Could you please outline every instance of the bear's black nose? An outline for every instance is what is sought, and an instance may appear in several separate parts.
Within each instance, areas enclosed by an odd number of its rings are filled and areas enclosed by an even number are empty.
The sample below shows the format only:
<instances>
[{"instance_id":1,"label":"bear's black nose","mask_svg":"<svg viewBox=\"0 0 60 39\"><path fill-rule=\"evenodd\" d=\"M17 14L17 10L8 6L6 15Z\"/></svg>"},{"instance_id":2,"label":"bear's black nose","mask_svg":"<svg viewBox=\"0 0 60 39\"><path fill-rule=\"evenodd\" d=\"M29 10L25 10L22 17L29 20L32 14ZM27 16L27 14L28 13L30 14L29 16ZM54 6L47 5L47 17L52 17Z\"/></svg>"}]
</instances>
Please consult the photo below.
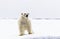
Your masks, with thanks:
<instances>
[{"instance_id":1,"label":"bear's black nose","mask_svg":"<svg viewBox=\"0 0 60 39\"><path fill-rule=\"evenodd\" d=\"M28 15L25 16L28 17Z\"/></svg>"}]
</instances>

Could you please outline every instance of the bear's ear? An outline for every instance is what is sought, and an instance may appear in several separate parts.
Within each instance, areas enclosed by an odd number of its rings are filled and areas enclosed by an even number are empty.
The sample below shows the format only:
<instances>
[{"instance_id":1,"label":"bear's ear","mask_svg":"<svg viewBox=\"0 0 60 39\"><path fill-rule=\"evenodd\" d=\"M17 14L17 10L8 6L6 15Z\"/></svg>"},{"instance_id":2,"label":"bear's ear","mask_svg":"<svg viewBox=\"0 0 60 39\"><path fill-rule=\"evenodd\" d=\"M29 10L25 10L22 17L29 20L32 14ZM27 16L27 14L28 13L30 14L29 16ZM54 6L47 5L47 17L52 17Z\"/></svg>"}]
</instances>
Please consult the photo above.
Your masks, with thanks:
<instances>
[{"instance_id":1,"label":"bear's ear","mask_svg":"<svg viewBox=\"0 0 60 39\"><path fill-rule=\"evenodd\" d=\"M23 13L20 14L23 15Z\"/></svg>"}]
</instances>

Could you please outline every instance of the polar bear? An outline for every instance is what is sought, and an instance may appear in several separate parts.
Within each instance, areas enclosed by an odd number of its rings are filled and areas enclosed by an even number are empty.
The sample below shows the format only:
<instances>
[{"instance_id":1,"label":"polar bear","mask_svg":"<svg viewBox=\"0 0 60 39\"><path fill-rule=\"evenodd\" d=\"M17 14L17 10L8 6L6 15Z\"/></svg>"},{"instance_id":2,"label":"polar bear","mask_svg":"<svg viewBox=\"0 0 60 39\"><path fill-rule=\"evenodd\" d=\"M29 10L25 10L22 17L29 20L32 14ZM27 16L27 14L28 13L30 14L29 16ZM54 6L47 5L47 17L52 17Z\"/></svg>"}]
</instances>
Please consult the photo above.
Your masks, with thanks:
<instances>
[{"instance_id":1,"label":"polar bear","mask_svg":"<svg viewBox=\"0 0 60 39\"><path fill-rule=\"evenodd\" d=\"M21 13L21 16L19 20L18 21L19 28L20 34L20 36L24 35L24 31L27 30L28 34L32 34L31 25L31 23L28 17L29 15L29 13Z\"/></svg>"}]
</instances>

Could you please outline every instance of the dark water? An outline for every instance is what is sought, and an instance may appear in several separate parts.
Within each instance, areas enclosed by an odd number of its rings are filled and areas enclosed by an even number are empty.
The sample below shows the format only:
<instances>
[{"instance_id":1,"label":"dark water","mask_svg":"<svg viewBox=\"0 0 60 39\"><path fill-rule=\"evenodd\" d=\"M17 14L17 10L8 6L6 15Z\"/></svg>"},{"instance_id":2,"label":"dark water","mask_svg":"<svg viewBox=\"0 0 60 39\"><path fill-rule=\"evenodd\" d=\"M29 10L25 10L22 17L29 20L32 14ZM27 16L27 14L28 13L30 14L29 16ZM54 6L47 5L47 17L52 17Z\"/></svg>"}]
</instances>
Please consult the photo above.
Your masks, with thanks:
<instances>
[{"instance_id":1,"label":"dark water","mask_svg":"<svg viewBox=\"0 0 60 39\"><path fill-rule=\"evenodd\" d=\"M33 18L39 20L44 20L42 19L47 20L60 20L60 18Z\"/></svg>"},{"instance_id":2,"label":"dark water","mask_svg":"<svg viewBox=\"0 0 60 39\"><path fill-rule=\"evenodd\" d=\"M60 39L60 37L34 37L32 38L24 38L27 39Z\"/></svg>"}]
</instances>

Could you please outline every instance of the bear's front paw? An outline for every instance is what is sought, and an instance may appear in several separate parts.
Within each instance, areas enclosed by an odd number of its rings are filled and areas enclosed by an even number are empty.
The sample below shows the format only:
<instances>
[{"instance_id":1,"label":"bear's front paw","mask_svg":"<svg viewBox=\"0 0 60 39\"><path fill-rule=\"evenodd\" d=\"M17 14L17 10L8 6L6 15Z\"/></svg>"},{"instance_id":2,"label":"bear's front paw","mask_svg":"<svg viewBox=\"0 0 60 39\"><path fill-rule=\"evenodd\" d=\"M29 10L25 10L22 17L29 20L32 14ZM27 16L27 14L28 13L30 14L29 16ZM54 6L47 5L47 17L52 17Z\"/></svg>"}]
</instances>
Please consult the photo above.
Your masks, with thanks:
<instances>
[{"instance_id":1,"label":"bear's front paw","mask_svg":"<svg viewBox=\"0 0 60 39\"><path fill-rule=\"evenodd\" d=\"M27 34L31 34L33 33L29 33Z\"/></svg>"},{"instance_id":2,"label":"bear's front paw","mask_svg":"<svg viewBox=\"0 0 60 39\"><path fill-rule=\"evenodd\" d=\"M21 34L18 36L23 36L25 34Z\"/></svg>"}]
</instances>

